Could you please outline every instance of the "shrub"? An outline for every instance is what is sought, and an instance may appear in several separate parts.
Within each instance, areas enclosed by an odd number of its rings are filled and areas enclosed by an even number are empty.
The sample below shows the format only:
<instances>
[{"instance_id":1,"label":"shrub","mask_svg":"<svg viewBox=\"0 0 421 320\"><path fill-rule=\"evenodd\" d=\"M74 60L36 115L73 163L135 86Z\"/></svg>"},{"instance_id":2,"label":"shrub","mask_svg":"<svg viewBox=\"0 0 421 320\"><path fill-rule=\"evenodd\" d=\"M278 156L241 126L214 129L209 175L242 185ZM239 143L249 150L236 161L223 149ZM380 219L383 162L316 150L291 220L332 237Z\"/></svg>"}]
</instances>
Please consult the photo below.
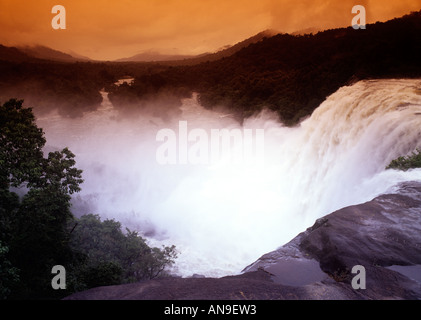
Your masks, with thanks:
<instances>
[{"instance_id":1,"label":"shrub","mask_svg":"<svg viewBox=\"0 0 421 320\"><path fill-rule=\"evenodd\" d=\"M155 278L165 275L165 269L173 263L176 256L175 246L159 248L152 248L148 246L145 240L137 232L126 229L125 234L121 229L121 223L109 218L101 222L99 215L89 214L77 219L71 235L71 246L74 251L79 253L83 258L82 266L76 269L75 273L80 282L77 286L88 288L96 286L126 283Z\"/></svg>"},{"instance_id":2,"label":"shrub","mask_svg":"<svg viewBox=\"0 0 421 320\"><path fill-rule=\"evenodd\" d=\"M416 151L412 152L412 155L398 157L397 159L392 160L388 166L387 165L386 169L396 169L406 171L409 169L414 168L421 168L421 149L417 148Z\"/></svg>"}]
</instances>

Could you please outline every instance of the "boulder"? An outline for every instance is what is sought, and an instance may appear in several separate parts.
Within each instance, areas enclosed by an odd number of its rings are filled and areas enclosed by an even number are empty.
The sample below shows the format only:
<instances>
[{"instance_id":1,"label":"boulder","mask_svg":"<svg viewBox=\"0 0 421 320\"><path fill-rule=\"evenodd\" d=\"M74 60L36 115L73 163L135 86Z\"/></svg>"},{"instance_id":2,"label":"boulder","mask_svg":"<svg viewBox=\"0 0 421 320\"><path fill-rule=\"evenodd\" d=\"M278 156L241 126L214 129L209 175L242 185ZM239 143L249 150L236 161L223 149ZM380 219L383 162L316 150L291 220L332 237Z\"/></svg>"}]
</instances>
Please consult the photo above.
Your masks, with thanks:
<instances>
[{"instance_id":1,"label":"boulder","mask_svg":"<svg viewBox=\"0 0 421 320\"><path fill-rule=\"evenodd\" d=\"M187 299L206 300L251 299L258 300L281 299L345 299L421 299L421 182L405 182L396 186L392 192L381 195L369 202L344 208L318 219L312 226L278 249L263 256L243 270L242 274L218 278L178 278L172 277L145 281L123 285L100 287L73 294L65 298L70 300L89 299L111 299L116 300L137 299L182 300ZM356 272L354 266L360 268Z\"/></svg>"}]
</instances>

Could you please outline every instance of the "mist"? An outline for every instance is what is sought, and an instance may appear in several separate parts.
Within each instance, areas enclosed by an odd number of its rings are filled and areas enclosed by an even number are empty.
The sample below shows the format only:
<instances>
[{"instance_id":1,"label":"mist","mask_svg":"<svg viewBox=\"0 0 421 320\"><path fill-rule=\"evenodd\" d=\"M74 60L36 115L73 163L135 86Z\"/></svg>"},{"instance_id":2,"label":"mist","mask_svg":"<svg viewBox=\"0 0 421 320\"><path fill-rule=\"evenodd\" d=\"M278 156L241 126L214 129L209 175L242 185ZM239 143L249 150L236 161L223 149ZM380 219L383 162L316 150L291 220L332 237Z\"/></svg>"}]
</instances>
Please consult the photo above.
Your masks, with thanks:
<instances>
[{"instance_id":1,"label":"mist","mask_svg":"<svg viewBox=\"0 0 421 320\"><path fill-rule=\"evenodd\" d=\"M44 129L47 142L46 151L68 147L76 156L77 167L83 171L82 191L72 198L72 212L77 216L89 213L99 214L103 219L112 218L147 238L150 244L155 246L174 244L180 253L172 272L182 276L197 274L216 276L235 274L264 254L284 244L313 224L318 218L342 207L367 201L391 188L400 181L421 179L421 170L400 171L384 169L392 159L409 153L419 147L421 120L421 80L382 80L378 81L361 81L351 86L342 87L317 108L312 115L295 127L285 127L269 110L247 120L241 125L226 112L206 110L198 103L196 95L184 100L179 112L170 119L162 119L150 113L124 117L113 107L104 91L101 107L78 118L64 118L56 112L38 116L37 124ZM210 134L214 129L245 130L264 130L264 154L253 152L245 155L244 150L233 143L230 158L222 156L206 164L179 163L173 164L160 164L157 160L157 151L164 141L157 141L157 135L163 128L179 134L180 121L186 122L189 130L201 129ZM242 143L256 145L256 136L245 137ZM240 162L231 160L241 152ZM192 147L198 141L188 141L188 148Z\"/></svg>"}]
</instances>

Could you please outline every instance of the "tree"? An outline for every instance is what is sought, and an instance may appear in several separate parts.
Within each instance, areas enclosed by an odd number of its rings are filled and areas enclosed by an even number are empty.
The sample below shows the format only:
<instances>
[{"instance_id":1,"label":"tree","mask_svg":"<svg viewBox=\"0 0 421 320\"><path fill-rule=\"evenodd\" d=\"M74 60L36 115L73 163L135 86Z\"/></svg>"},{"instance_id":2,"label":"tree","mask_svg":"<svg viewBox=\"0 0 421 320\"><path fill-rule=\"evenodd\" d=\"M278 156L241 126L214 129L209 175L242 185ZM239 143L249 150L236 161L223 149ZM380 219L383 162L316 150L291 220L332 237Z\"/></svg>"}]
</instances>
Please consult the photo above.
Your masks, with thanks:
<instances>
[{"instance_id":1,"label":"tree","mask_svg":"<svg viewBox=\"0 0 421 320\"><path fill-rule=\"evenodd\" d=\"M45 158L42 150L46 142L42 129L38 128L31 109L22 107L23 101L13 99L0 106L0 296L14 299L25 298L59 298L76 291L96 286L124 283L154 278L162 275L167 267L173 263L176 256L175 247L150 248L142 237L133 231L127 230L123 233L119 222L109 219L102 222L98 215L86 215L77 220L70 211L71 195L80 189L82 171L75 167L74 155L67 147L60 151L51 152ZM51 268L56 265L64 265L68 274L67 290L53 290L51 286ZM20 197L10 188L20 188L26 192Z\"/></svg>"},{"instance_id":2,"label":"tree","mask_svg":"<svg viewBox=\"0 0 421 320\"><path fill-rule=\"evenodd\" d=\"M3 246L0 240L0 300L6 299L11 292L11 288L19 279L19 271L17 268L13 267L9 260L6 257L9 250L7 246Z\"/></svg>"},{"instance_id":3,"label":"tree","mask_svg":"<svg viewBox=\"0 0 421 320\"><path fill-rule=\"evenodd\" d=\"M43 158L43 154L42 149L46 141L43 135L42 129L38 128L35 122L35 118L30 108L22 108L23 100L12 99L0 106L0 188L8 190L10 186L18 187L25 183L30 187L36 183L40 177Z\"/></svg>"},{"instance_id":4,"label":"tree","mask_svg":"<svg viewBox=\"0 0 421 320\"><path fill-rule=\"evenodd\" d=\"M0 223L0 236L8 248L11 263L20 270L20 282L17 292L12 293L12 297L52 297L56 295L52 290L50 283L51 269L53 265L71 263L73 258L69 243L68 221L74 218L70 210L70 195L80 190L79 186L83 181L81 177L82 171L75 168L74 154L67 148L60 151L52 152L45 159L42 149L46 142L42 129L37 127L31 108L24 108L22 100L11 99L0 107ZM13 187L27 190L21 200L16 193L9 190Z\"/></svg>"},{"instance_id":5,"label":"tree","mask_svg":"<svg viewBox=\"0 0 421 320\"><path fill-rule=\"evenodd\" d=\"M136 231L131 231L126 228L125 242L121 257L122 262L125 272L124 276L127 282L139 281L147 279L153 279L161 276L167 267L172 265L177 256L177 254L175 246L162 246L162 248L152 247L154 248L149 247L141 236L140 237Z\"/></svg>"},{"instance_id":6,"label":"tree","mask_svg":"<svg viewBox=\"0 0 421 320\"><path fill-rule=\"evenodd\" d=\"M121 229L121 224L113 219L107 219L102 222L98 215L88 214L76 220L76 225L72 233L71 244L74 251L82 253L87 258L85 262L85 267L79 270L79 279L84 279L86 288L102 285L109 285L121 283L126 283L155 278L161 276L167 267L171 265L176 257L175 247L151 248L137 232L127 229L125 234Z\"/></svg>"}]
</instances>

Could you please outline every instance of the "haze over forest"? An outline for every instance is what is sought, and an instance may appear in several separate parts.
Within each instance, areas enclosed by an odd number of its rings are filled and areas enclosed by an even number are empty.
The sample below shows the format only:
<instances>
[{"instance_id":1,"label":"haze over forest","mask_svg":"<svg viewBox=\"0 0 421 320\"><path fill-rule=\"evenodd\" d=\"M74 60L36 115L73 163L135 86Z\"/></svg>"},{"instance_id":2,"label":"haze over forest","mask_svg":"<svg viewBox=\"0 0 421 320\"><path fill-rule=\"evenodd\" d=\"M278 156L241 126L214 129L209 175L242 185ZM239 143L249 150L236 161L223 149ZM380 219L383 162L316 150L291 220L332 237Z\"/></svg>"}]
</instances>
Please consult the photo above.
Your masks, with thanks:
<instances>
[{"instance_id":1,"label":"haze over forest","mask_svg":"<svg viewBox=\"0 0 421 320\"><path fill-rule=\"evenodd\" d=\"M156 98L163 98L168 106L180 106L180 98L188 97L194 91L199 92L200 103L207 108L220 107L228 108L240 120L266 108L277 112L283 122L290 125L309 115L327 96L342 86L363 79L373 78L412 77L419 75L420 66L417 53L420 47L420 32L419 11L404 17L370 25L366 30L355 30L351 27L329 30L312 35L296 35L282 34L266 37L267 33L261 33L217 54L170 62L148 63L79 62L70 64L58 63L81 58L72 58L65 54L51 50L24 50L12 47L0 47L1 62L0 93L2 101L12 96L22 98L39 113L57 107L61 115L80 116L85 111L97 109L102 100L99 90L106 88L114 105L125 110L132 110L134 105ZM135 82L130 86L113 86L114 82L125 76L135 77ZM49 60L54 58L55 62L37 59L42 52Z\"/></svg>"}]
</instances>

